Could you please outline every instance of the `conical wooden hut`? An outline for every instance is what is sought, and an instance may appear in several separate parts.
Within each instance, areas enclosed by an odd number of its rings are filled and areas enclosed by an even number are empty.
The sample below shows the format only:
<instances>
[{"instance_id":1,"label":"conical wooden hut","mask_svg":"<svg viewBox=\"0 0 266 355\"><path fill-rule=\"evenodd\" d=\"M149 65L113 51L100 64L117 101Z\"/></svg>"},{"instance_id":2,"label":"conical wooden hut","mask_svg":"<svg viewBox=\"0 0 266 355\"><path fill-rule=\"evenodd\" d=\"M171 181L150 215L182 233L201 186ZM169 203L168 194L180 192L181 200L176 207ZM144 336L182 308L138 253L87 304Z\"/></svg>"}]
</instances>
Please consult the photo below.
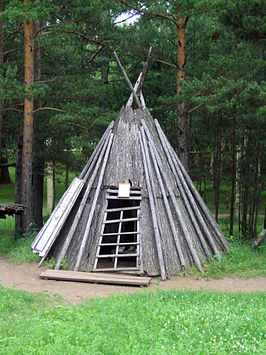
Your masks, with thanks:
<instances>
[{"instance_id":1,"label":"conical wooden hut","mask_svg":"<svg viewBox=\"0 0 266 355\"><path fill-rule=\"evenodd\" d=\"M121 110L116 120L110 124L79 177L75 179L60 201L57 207L46 224L37 236L32 246L33 251L39 253L43 261L47 255L52 255L56 261L55 269L60 269L62 263L67 264L68 270L100 272L125 272L142 275L160 275L163 280L184 271L187 266L196 265L200 271L205 260L226 251L229 246L219 227L192 182L163 132L158 121L152 118L146 106L140 89L142 73L134 88L128 102ZM138 98L138 108L133 109L134 96Z\"/></svg>"}]
</instances>

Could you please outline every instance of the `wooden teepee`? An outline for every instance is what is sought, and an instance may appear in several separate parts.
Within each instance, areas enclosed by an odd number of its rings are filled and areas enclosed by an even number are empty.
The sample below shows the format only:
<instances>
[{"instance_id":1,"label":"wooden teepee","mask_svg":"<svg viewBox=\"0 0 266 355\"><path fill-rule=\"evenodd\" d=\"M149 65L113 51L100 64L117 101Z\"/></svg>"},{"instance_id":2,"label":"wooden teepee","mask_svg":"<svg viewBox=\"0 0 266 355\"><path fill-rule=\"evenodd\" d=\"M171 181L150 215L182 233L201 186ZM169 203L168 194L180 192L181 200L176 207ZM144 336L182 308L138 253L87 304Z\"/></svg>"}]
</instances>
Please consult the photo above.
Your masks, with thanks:
<instances>
[{"instance_id":1,"label":"wooden teepee","mask_svg":"<svg viewBox=\"0 0 266 355\"><path fill-rule=\"evenodd\" d=\"M227 250L229 246L219 227L193 184L163 132L158 121L152 118L146 106L141 89L147 67L146 64L134 88L130 85L132 93L127 103L121 110L116 120L110 124L78 179L76 177L49 219L32 244L33 251L39 253L43 261L48 254L53 255L56 261L55 269L59 269L64 261L69 269L75 271L114 272L126 272L153 276L160 275L163 280L181 272L188 266L195 265L201 270L204 261ZM124 76L129 80L124 71Z\"/></svg>"}]
</instances>

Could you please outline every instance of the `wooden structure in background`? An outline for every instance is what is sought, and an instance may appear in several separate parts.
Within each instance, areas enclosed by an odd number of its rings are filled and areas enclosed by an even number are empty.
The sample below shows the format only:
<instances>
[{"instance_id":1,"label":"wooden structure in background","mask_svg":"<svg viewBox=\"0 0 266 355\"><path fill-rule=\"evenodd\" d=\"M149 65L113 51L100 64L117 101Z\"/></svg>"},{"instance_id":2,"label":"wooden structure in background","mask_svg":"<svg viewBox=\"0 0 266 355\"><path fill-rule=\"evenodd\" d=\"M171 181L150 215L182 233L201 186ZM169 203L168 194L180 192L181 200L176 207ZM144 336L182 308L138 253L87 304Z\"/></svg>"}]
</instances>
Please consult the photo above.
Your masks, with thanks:
<instances>
[{"instance_id":1,"label":"wooden structure in background","mask_svg":"<svg viewBox=\"0 0 266 355\"><path fill-rule=\"evenodd\" d=\"M189 177L163 132L158 121L153 119L146 107L141 88L143 81L143 70L134 87L129 85L132 92L127 104L122 108L116 120L110 124L91 157L78 178L83 181L83 186L75 198L75 202L67 217L57 230L57 236L44 254L39 247L43 238L49 239L43 229L51 230L46 224L37 237L31 248L45 260L48 251L56 260L55 269L59 270L62 264L66 263L69 270L91 272L133 273L139 275L160 276L164 280L185 270L187 266L196 265L200 271L205 260L226 251L229 246L219 227ZM130 183L130 196L119 198L118 189L120 183ZM49 224L57 225L52 217ZM123 75L129 80L124 70Z\"/></svg>"}]
</instances>

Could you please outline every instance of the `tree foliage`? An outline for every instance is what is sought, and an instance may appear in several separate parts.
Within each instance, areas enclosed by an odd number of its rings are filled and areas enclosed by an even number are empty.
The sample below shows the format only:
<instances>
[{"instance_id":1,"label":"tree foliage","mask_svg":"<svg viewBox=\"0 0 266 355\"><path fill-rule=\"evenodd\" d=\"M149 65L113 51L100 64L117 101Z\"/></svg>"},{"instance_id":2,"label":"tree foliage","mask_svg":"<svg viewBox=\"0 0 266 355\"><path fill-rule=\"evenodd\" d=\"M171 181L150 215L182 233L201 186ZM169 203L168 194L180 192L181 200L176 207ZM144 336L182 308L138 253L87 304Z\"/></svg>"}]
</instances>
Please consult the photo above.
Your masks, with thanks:
<instances>
[{"instance_id":1,"label":"tree foliage","mask_svg":"<svg viewBox=\"0 0 266 355\"><path fill-rule=\"evenodd\" d=\"M0 96L2 117L1 152L14 158L18 137L22 135L23 117L23 101L27 95L24 82L23 21L29 19L40 23L39 29L35 34L34 42L40 46L40 78L34 82L31 89L35 104L34 111L35 128L34 161L51 162L65 165L76 171L80 170L107 125L116 115L121 106L127 99L129 91L114 60L113 51L116 50L132 81L136 80L147 54L148 48L153 46L153 56L143 90L147 103L154 117L159 119L173 146L178 147L178 133L180 129L177 112L180 105L185 102L185 114L187 118L188 145L190 153L190 172L203 195L208 181L213 183L217 216L219 211L220 186L223 180L232 185L231 202L232 222L237 216L241 230L248 238L256 235L257 220L263 205L263 189L265 141L263 135L265 128L265 62L264 57L265 35L265 2L261 0L233 1L210 0L184 1L171 0L166 2L153 0L137 1L130 0L124 1L84 0L72 1L52 0L24 2L13 0L3 2L0 20L3 25L3 61L0 72ZM177 23L180 18L186 21L186 60L184 65L186 80L178 81ZM132 23L122 20L120 14L132 17Z\"/></svg>"}]
</instances>

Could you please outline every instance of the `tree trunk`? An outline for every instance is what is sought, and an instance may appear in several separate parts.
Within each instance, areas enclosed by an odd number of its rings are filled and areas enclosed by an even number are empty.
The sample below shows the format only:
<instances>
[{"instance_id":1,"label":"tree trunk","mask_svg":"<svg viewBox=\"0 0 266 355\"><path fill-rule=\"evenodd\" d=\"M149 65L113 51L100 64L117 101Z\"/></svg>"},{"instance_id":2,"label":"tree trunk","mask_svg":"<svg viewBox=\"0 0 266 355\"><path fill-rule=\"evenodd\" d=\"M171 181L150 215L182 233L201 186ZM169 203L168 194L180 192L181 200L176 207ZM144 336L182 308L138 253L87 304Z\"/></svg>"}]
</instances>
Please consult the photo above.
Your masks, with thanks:
<instances>
[{"instance_id":1,"label":"tree trunk","mask_svg":"<svg viewBox=\"0 0 266 355\"><path fill-rule=\"evenodd\" d=\"M2 67L3 61L3 23L4 22L0 21L0 67ZM0 100L0 163L2 160L2 124L3 120L2 113L2 103ZM2 11L2 2L0 2L0 14ZM1 171L2 169L0 167L0 174L1 176Z\"/></svg>"},{"instance_id":2,"label":"tree trunk","mask_svg":"<svg viewBox=\"0 0 266 355\"><path fill-rule=\"evenodd\" d=\"M65 174L65 191L68 189L69 185L69 167L70 166L66 165Z\"/></svg>"},{"instance_id":3,"label":"tree trunk","mask_svg":"<svg viewBox=\"0 0 266 355\"><path fill-rule=\"evenodd\" d=\"M42 229L43 223L43 197L44 175L44 162L42 157L37 152L43 151L44 146L44 142L39 136L41 129L42 121L40 116L34 119L34 143L33 148L35 153L33 156L33 195L34 199L33 208L33 219L38 230ZM40 43L36 40L34 50L35 64L35 68L34 75L35 81L39 81L41 78L41 62ZM39 32L40 24L38 19L34 23L34 31L35 39ZM41 107L40 100L34 100L34 109Z\"/></svg>"},{"instance_id":4,"label":"tree trunk","mask_svg":"<svg viewBox=\"0 0 266 355\"><path fill-rule=\"evenodd\" d=\"M215 200L215 218L218 223L219 206L220 196L221 172L221 160L222 162L221 155L221 140L222 142L221 134L221 130L219 130L218 140L217 144L216 155L214 161L214 180ZM221 125L221 121L220 119L220 123Z\"/></svg>"},{"instance_id":5,"label":"tree trunk","mask_svg":"<svg viewBox=\"0 0 266 355\"><path fill-rule=\"evenodd\" d=\"M34 52L33 29L32 21L24 21L24 38L25 72L25 85L26 95L24 103L24 117L23 140L22 165L22 202L26 207L26 209L22 216L22 225L23 233L27 233L30 232L30 226L33 219L33 211L32 204L33 206L32 191L32 156L33 134L33 109L34 105L31 86L34 84Z\"/></svg>"},{"instance_id":6,"label":"tree trunk","mask_svg":"<svg viewBox=\"0 0 266 355\"><path fill-rule=\"evenodd\" d=\"M22 160L22 155L23 141L23 137L19 136L17 144L16 162L15 181L15 203L17 204L21 204L21 180ZM15 215L15 229L20 232L22 231L22 216L20 215Z\"/></svg>"},{"instance_id":7,"label":"tree trunk","mask_svg":"<svg viewBox=\"0 0 266 355\"><path fill-rule=\"evenodd\" d=\"M52 211L54 210L55 206L56 190L56 185L55 170L55 164L53 161L52 168L52 184L53 192L52 207Z\"/></svg>"},{"instance_id":8,"label":"tree trunk","mask_svg":"<svg viewBox=\"0 0 266 355\"><path fill-rule=\"evenodd\" d=\"M178 151L180 159L183 165L187 172L189 172L189 147L187 129L187 120L186 107L185 102L177 104L178 133ZM186 41L185 37L186 25L187 20L180 18L177 22L177 75L177 95L181 94L182 88L182 84L186 77L185 67L186 63L186 54L185 49Z\"/></svg>"},{"instance_id":9,"label":"tree trunk","mask_svg":"<svg viewBox=\"0 0 266 355\"><path fill-rule=\"evenodd\" d=\"M11 184L12 181L11 180L9 172L8 166L7 166L0 168L0 184ZM2 164L8 164L8 159L3 157L2 156L1 160L0 160Z\"/></svg>"},{"instance_id":10,"label":"tree trunk","mask_svg":"<svg viewBox=\"0 0 266 355\"><path fill-rule=\"evenodd\" d=\"M250 132L249 130L248 141L247 143L247 137L243 137L242 150L242 165L243 163L242 172L242 182L243 186L242 191L243 189L242 196L243 194L242 201L242 227L241 227L243 236L246 236L248 232L247 221L248 210L249 190L250 186L249 181L250 175L249 177L250 161L249 147L250 137ZM243 154L245 158L243 161Z\"/></svg>"},{"instance_id":11,"label":"tree trunk","mask_svg":"<svg viewBox=\"0 0 266 355\"><path fill-rule=\"evenodd\" d=\"M231 169L232 177L231 193L230 212L230 235L233 235L234 217L234 212L235 194L236 174L236 125L235 114L233 118L232 138L232 171Z\"/></svg>"}]
</instances>

